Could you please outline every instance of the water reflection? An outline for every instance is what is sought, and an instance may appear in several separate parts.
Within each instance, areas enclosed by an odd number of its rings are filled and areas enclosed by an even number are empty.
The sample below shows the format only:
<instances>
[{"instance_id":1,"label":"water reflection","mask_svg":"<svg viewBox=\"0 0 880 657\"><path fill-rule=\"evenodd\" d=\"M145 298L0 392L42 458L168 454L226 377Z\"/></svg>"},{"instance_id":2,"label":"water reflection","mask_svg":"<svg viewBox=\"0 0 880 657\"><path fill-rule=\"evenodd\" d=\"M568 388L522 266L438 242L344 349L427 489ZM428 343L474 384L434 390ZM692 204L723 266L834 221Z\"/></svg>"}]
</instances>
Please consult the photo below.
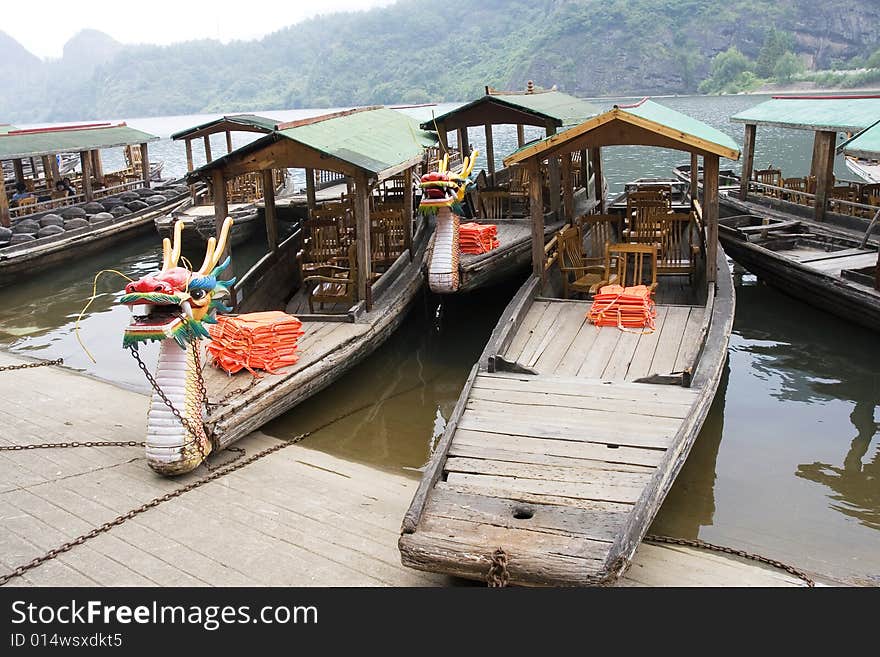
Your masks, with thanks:
<instances>
[{"instance_id":1,"label":"water reflection","mask_svg":"<svg viewBox=\"0 0 880 657\"><path fill-rule=\"evenodd\" d=\"M372 465L417 477L430 452L432 445L442 433L466 378L508 301L522 281L513 281L468 295L442 298L425 293L418 299L403 324L382 347L326 389L264 427L263 431L279 437L290 437L304 431L317 431L308 439L308 446Z\"/></svg>"}]
</instances>

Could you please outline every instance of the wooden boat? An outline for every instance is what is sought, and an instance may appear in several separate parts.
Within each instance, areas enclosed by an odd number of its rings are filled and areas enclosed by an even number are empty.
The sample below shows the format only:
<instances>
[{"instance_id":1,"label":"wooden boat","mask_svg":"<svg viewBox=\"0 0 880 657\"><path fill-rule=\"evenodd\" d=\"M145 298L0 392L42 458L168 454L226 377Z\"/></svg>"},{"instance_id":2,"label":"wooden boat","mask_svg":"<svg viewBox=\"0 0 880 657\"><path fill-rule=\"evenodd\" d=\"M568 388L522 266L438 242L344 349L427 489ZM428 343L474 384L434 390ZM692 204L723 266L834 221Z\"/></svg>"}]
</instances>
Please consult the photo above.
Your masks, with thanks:
<instances>
[{"instance_id":1,"label":"wooden boat","mask_svg":"<svg viewBox=\"0 0 880 657\"><path fill-rule=\"evenodd\" d=\"M159 187L150 190L153 196L160 195L166 199L162 202L118 217L110 215L106 218L96 215L87 216L86 225L67 229L59 233L16 244L0 240L0 287L19 281L20 276L32 274L106 250L114 245L151 230L156 217L164 215L172 208L184 202L189 197L186 188L179 186ZM45 212L34 217L44 217L50 213Z\"/></svg>"},{"instance_id":2,"label":"wooden boat","mask_svg":"<svg viewBox=\"0 0 880 657\"><path fill-rule=\"evenodd\" d=\"M877 330L880 308L877 242L870 236L880 220L880 187L853 183L845 189L852 190L848 201L841 196L842 180L834 187L831 174L835 150L849 157L880 158L880 130L866 117L880 109L880 98L820 98L775 98L734 118L746 123L746 182L730 171L720 197L721 214L719 239L730 256L765 282L816 307L873 330ZM750 173L755 131L758 124L816 130L813 167L816 173L815 190L797 189L788 179L776 184L751 180ZM834 149L837 131L851 131L861 122L869 127ZM675 175L689 180L690 167L680 167Z\"/></svg>"},{"instance_id":3,"label":"wooden boat","mask_svg":"<svg viewBox=\"0 0 880 657\"><path fill-rule=\"evenodd\" d=\"M268 134L277 128L278 122L270 118L249 114L235 114L222 116L196 126L179 131L171 135L172 141L184 141L188 172L192 172L194 167L192 141L199 139L203 140L205 162L210 163L213 159L210 136L220 133L225 134L227 153L232 152L232 132L243 132ZM183 232L184 246L189 249L203 247L215 233L214 209L210 182L206 189L204 185L191 187L191 198L187 203L171 212L156 219L156 228L161 238L171 237L176 221L183 220L191 229ZM231 245L236 246L249 240L258 228L260 223L259 205L263 197L261 175L252 173L238 176L226 181L227 214L234 219L231 237ZM277 170L274 174L275 196L282 195L287 181L287 170Z\"/></svg>"},{"instance_id":4,"label":"wooden boat","mask_svg":"<svg viewBox=\"0 0 880 657\"><path fill-rule=\"evenodd\" d=\"M556 245L533 250L533 273L506 308L478 362L474 366L403 521L399 547L404 565L484 581L493 575L517 585L591 585L612 583L626 568L684 462L711 405L725 363L734 310L734 290L727 261L716 240L717 195L710 193L704 206L694 203L689 219L700 229L697 243L678 243L677 254L688 254L696 266L691 275L658 275L656 329L623 331L612 325L599 329L585 320L592 301L559 298L559 241L571 231L561 232ZM585 147L598 148L608 139L612 144L648 144L701 152L709 168L710 190L716 189L719 156L738 158L736 146L728 137L706 125L645 100L631 108L615 108L557 136L530 145L507 158L505 164L536 168L542 159ZM653 243L606 245L606 253L617 253L617 263L629 262L628 252L657 258ZM568 220L592 226L590 233L620 221L614 215L589 215ZM532 213L534 231L541 231L543 215ZM611 280L612 260L608 260L600 279Z\"/></svg>"},{"instance_id":5,"label":"wooden boat","mask_svg":"<svg viewBox=\"0 0 880 657\"><path fill-rule=\"evenodd\" d=\"M133 308L134 317L126 332L126 343L135 350L138 342L153 339L161 342L155 389L147 422L147 461L155 471L169 475L192 471L212 452L220 450L329 385L388 338L401 321L422 286L427 234L423 220L403 222L402 235L395 232L396 257L377 259L378 238L389 234L372 222L369 209L371 186L404 172L406 178L425 161L425 147L436 145L436 138L401 113L383 108L364 108L282 125L255 141L191 172L187 182L222 180L231 172L259 174L266 183L265 213L269 252L232 286L220 277L230 275L222 256L230 231L225 185L214 185L215 219L224 228L208 241L205 263L197 272L174 267L180 258L182 222L176 223L174 243L166 242L162 270L131 283L121 301ZM205 337L212 307L228 292L238 314L282 309L300 319L304 333L297 344L298 361L273 374L264 373L257 379L244 369L231 375L213 366L200 366L205 359L198 337ZM321 262L314 259L322 233L305 221L295 233L279 243L271 170L258 168L270 161L279 169L304 167L316 161L355 180L353 231L338 233L347 239L334 252L321 251Z\"/></svg>"},{"instance_id":6,"label":"wooden boat","mask_svg":"<svg viewBox=\"0 0 880 657\"><path fill-rule=\"evenodd\" d=\"M437 131L444 151L449 152L449 133L457 133L457 152L465 156L471 153L468 131L469 127L483 127L486 136L485 175L476 177L476 189L470 194L471 220L497 226L498 247L485 253L477 254L458 253L458 225L467 220L459 217L457 223L440 218L431 246L427 276L431 291L441 294L463 293L496 283L517 272L526 270L531 257L532 232L525 213L528 203L527 180L520 171L496 170L492 126L504 124L516 125L519 145L524 145L524 125L540 127L548 135L597 114L598 108L582 100L554 90L538 90L530 83L526 92L505 92L487 88L484 96L421 124L423 129ZM551 191L546 210L551 214L542 237L543 244L563 225L561 205L566 204L570 212L575 202L598 204L595 186L587 183L593 176L594 162L589 164L579 151L563 160L561 166L554 160L542 176ZM574 180L570 192L563 202L559 192L569 187L563 183L567 179ZM592 202L585 199L589 192Z\"/></svg>"}]
</instances>

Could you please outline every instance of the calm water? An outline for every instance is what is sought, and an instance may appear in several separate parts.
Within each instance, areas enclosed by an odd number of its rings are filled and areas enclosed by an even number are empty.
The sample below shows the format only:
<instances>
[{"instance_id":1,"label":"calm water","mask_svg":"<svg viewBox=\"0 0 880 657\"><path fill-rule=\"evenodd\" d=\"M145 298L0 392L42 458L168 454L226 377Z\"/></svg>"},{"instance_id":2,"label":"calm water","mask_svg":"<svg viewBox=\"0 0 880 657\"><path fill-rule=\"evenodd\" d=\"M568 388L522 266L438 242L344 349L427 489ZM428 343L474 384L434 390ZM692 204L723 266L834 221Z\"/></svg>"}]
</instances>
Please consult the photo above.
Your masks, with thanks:
<instances>
[{"instance_id":1,"label":"calm water","mask_svg":"<svg viewBox=\"0 0 880 657\"><path fill-rule=\"evenodd\" d=\"M759 283L748 274L737 279L737 311L727 370L706 425L656 521L653 531L702 539L752 550L836 577L880 584L880 451L877 444L880 373L876 357L876 335L847 325ZM426 295L419 300L401 328L383 347L329 389L269 424L264 430L281 437L324 426L307 441L311 447L415 477L444 426L467 375L519 280L468 297L442 300ZM145 383L120 344L128 312L112 305L124 283L117 275L104 274L98 284L98 295L81 323L81 338L99 361L92 365L77 343L72 326L91 293L96 271L115 267L133 278L158 266L159 240L150 236L70 267L40 275L0 291L0 345L41 358L65 357L67 364L97 376L145 390ZM687 162L688 156L654 149L619 147L604 150L604 168L612 192L619 191L625 181L644 176L668 176L673 166ZM758 132L755 167L775 164L787 175L806 175L812 150L810 134L761 128ZM757 97L677 98L659 100L725 131L741 144L742 126L726 122L729 116L762 100ZM186 169L183 147L166 139L170 133L213 117L130 119L129 124L166 138L150 147L153 158L166 160L166 173L179 176ZM235 251L236 268L245 269L264 248L259 239ZM498 160L515 145L515 131L495 128ZM264 113L284 121L324 112L303 110ZM447 105L413 111L421 121L446 110ZM471 144L483 149L482 130L471 130ZM223 139L212 144L215 156L226 151ZM850 178L841 162L836 174ZM236 147L250 140L247 136L233 140Z\"/></svg>"}]
</instances>

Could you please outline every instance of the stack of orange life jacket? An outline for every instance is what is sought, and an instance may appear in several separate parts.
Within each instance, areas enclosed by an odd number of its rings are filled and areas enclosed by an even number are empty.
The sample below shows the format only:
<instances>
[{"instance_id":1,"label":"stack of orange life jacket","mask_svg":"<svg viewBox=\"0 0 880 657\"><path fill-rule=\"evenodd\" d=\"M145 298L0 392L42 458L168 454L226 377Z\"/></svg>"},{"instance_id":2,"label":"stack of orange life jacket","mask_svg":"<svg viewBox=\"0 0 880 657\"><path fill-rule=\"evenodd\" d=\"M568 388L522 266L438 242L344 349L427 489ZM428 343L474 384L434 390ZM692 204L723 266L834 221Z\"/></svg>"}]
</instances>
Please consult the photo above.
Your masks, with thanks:
<instances>
[{"instance_id":1,"label":"stack of orange life jacket","mask_svg":"<svg viewBox=\"0 0 880 657\"><path fill-rule=\"evenodd\" d=\"M497 237L497 226L493 224L487 224L483 225L473 222L461 224L459 228L459 236L460 252L468 254L484 254L500 246Z\"/></svg>"},{"instance_id":2,"label":"stack of orange life jacket","mask_svg":"<svg viewBox=\"0 0 880 657\"><path fill-rule=\"evenodd\" d=\"M623 330L632 328L649 329L653 330L656 313L655 303L651 297L651 292L644 284L625 288L619 285L607 285L602 287L594 297L592 305L587 315L588 321L597 326L614 326Z\"/></svg>"},{"instance_id":3,"label":"stack of orange life jacket","mask_svg":"<svg viewBox=\"0 0 880 657\"><path fill-rule=\"evenodd\" d=\"M233 374L245 368L255 376L259 376L255 370L261 370L274 374L281 368L294 364L298 361L297 348L298 339L304 334L301 321L295 317L279 311L270 311L238 315L233 317L218 316L217 324L208 326L212 339L207 348L214 364Z\"/></svg>"}]
</instances>

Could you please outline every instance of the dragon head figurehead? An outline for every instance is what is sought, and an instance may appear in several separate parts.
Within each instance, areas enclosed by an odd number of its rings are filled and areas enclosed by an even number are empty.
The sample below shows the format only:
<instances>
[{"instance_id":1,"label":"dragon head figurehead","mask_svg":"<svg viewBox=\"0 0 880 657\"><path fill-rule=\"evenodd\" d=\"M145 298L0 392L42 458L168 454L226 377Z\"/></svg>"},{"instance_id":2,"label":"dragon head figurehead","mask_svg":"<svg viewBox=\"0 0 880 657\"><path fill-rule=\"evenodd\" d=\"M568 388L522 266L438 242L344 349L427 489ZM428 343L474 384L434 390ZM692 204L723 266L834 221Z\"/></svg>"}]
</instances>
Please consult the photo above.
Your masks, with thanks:
<instances>
[{"instance_id":1,"label":"dragon head figurehead","mask_svg":"<svg viewBox=\"0 0 880 657\"><path fill-rule=\"evenodd\" d=\"M419 211L424 214L437 214L438 210L445 207L451 208L454 213L461 214L461 204L464 199L467 189L473 186L474 182L470 177L479 151L474 150L470 156L464 158L460 171L454 172L448 170L448 154L446 154L440 164L438 171L425 174L420 178L420 187L422 191L422 197L419 207Z\"/></svg>"},{"instance_id":2,"label":"dragon head figurehead","mask_svg":"<svg viewBox=\"0 0 880 657\"><path fill-rule=\"evenodd\" d=\"M211 237L208 241L205 259L198 272L177 265L181 252L181 234L185 224L181 221L175 222L173 243L167 237L163 241L163 262L162 269L127 284L120 303L131 307L132 319L125 331L123 343L125 347L137 346L142 342L172 339L182 348L200 338L210 338L205 324L216 323L216 312L231 310L222 303L235 279L219 280L219 275L229 266L229 256L220 264L232 223L232 218L226 218L218 239Z\"/></svg>"}]
</instances>

